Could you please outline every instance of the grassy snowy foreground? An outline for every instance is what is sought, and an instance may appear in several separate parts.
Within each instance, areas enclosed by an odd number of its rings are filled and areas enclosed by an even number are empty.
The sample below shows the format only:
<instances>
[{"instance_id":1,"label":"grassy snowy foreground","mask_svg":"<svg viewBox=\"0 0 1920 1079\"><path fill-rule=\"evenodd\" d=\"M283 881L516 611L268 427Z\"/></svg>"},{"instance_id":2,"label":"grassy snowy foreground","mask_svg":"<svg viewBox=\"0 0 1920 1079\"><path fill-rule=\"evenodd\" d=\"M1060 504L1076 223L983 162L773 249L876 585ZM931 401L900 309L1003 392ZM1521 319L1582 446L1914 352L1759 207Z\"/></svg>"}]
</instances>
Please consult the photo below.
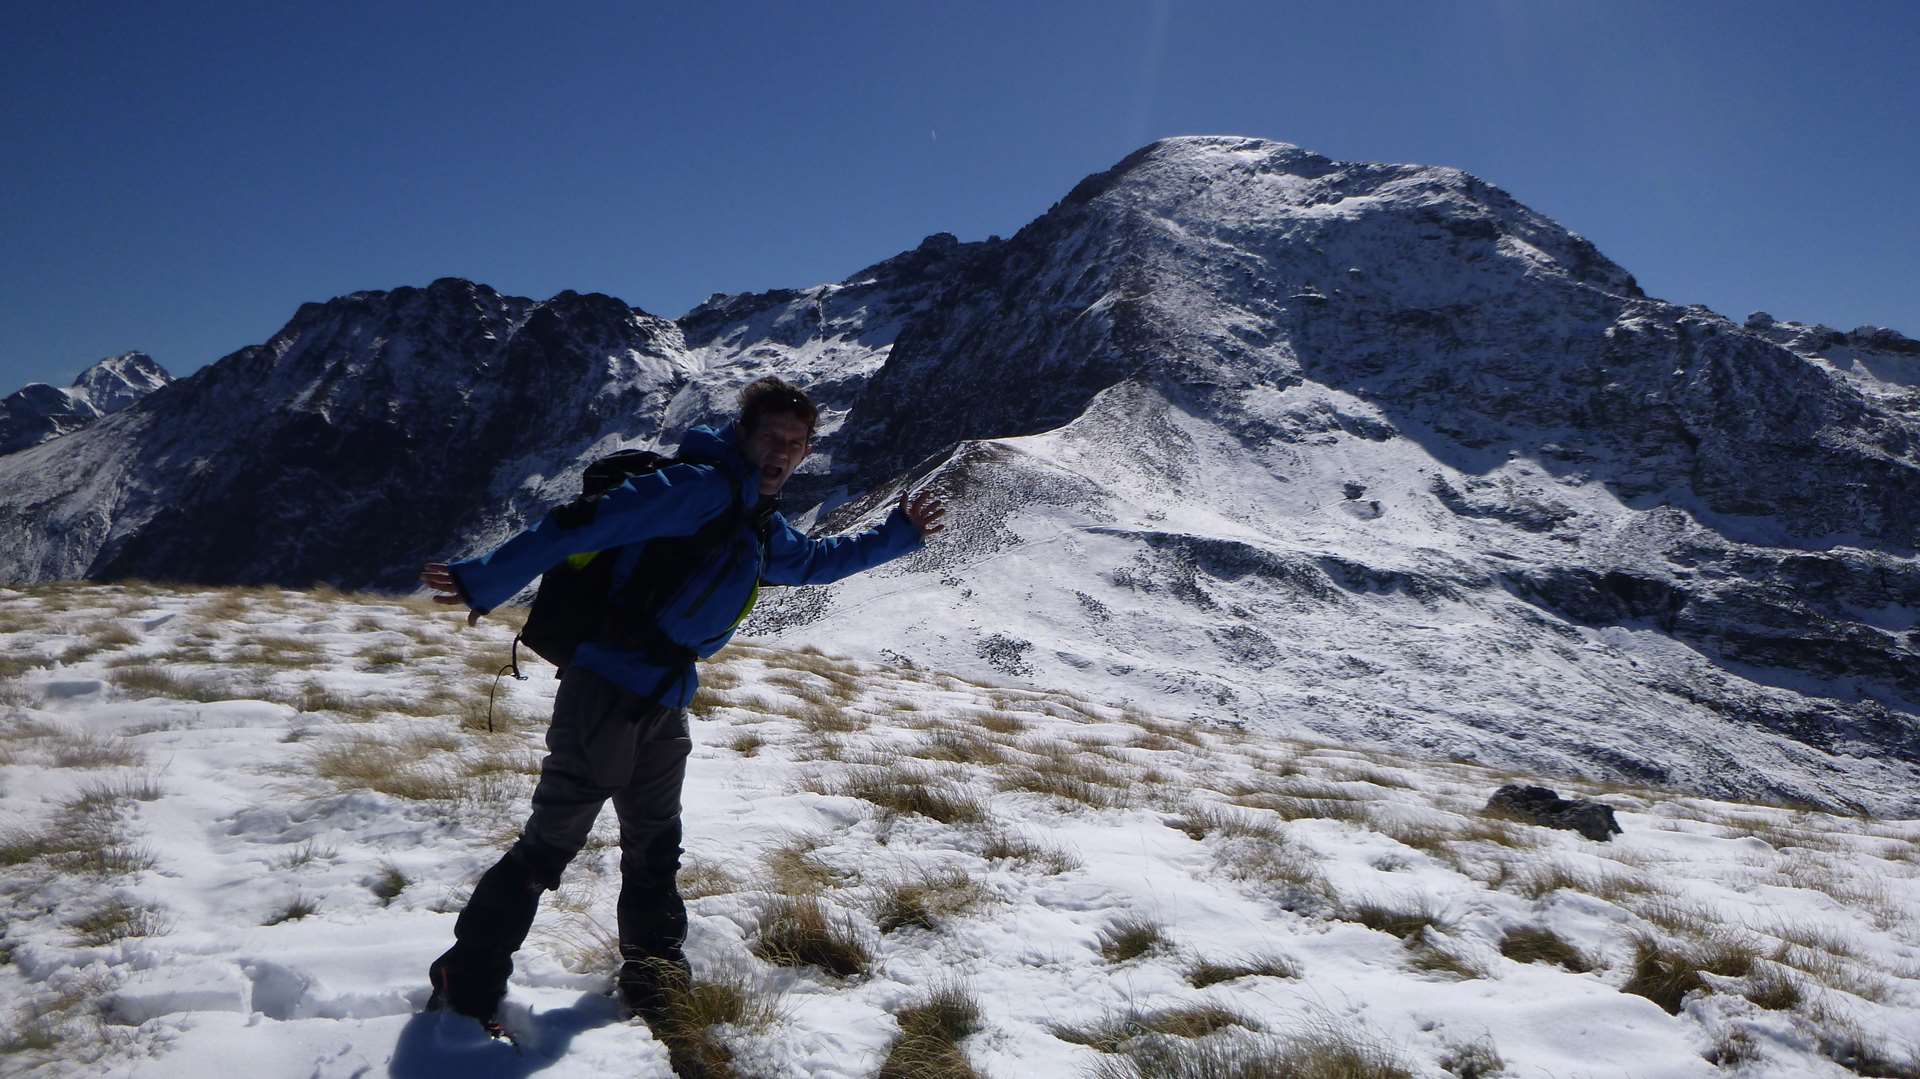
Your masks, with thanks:
<instances>
[{"instance_id":1,"label":"grassy snowy foreground","mask_svg":"<svg viewBox=\"0 0 1920 1079\"><path fill-rule=\"evenodd\" d=\"M1606 845L1477 813L1504 775L1481 768L1176 724L1047 692L979 686L935 673L739 643L707 667L686 801L691 954L702 983L662 1031L618 1021L607 997L618 850L611 811L542 914L514 978L508 1020L523 1048L488 1042L471 1022L421 1014L426 963L447 944L464 891L509 841L525 811L555 681L543 666L528 683L504 682L494 733L486 730L486 691L512 631L415 602L324 593L50 585L0 595L0 1071L37 1074L408 1076L670 1074L777 1076L1471 1076L1920 1075L1920 826L1553 781L1616 806L1627 834Z\"/></svg>"}]
</instances>

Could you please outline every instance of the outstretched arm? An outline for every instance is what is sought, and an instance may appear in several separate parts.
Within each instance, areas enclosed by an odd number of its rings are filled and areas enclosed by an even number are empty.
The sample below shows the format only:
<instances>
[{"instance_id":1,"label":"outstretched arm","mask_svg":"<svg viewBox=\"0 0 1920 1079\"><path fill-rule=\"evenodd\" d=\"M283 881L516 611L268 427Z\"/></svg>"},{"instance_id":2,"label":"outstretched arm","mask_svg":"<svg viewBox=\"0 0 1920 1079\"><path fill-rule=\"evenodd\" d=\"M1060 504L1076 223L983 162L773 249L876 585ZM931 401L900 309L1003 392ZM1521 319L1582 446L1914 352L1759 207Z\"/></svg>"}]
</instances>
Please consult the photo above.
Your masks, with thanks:
<instances>
[{"instance_id":1,"label":"outstretched arm","mask_svg":"<svg viewBox=\"0 0 1920 1079\"><path fill-rule=\"evenodd\" d=\"M768 583L790 585L829 583L873 567L922 547L926 539L943 530L944 504L940 496L927 490L912 498L905 494L884 523L859 534L815 540L805 537L779 517L770 536L764 578Z\"/></svg>"}]
</instances>

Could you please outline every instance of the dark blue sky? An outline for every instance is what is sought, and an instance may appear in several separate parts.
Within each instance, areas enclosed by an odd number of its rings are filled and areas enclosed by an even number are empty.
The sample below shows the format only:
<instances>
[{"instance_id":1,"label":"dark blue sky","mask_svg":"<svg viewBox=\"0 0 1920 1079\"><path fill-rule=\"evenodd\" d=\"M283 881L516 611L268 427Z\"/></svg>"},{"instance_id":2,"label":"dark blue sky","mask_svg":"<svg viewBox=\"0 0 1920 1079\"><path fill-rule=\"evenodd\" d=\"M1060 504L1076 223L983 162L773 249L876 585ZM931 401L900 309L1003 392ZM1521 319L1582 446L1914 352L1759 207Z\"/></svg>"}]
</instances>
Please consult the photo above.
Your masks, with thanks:
<instances>
[{"instance_id":1,"label":"dark blue sky","mask_svg":"<svg viewBox=\"0 0 1920 1079\"><path fill-rule=\"evenodd\" d=\"M1228 132L1291 141L1337 158L1458 165L1590 238L1660 298L1850 327L1868 321L1920 336L1920 78L1920 4L1645 3L1526 0L1498 3L1100 3L706 5L477 3L348 5L12 4L0 42L0 394L31 380L64 383L103 354L141 347L178 375L270 335L305 301L459 275L538 299L566 288L607 292L655 313L675 317L709 294L834 281L944 230L969 240L1016 230L1089 175L1161 135Z\"/></svg>"}]
</instances>

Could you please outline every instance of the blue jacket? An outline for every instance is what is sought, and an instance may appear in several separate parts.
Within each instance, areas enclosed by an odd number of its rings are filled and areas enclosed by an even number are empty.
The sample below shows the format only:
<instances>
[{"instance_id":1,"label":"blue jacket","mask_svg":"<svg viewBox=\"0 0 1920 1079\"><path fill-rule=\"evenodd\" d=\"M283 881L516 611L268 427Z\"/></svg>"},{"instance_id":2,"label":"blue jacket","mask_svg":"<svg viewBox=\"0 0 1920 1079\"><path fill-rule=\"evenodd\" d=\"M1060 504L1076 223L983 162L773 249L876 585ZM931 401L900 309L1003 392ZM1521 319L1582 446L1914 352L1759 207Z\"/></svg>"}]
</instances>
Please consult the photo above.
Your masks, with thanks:
<instances>
[{"instance_id":1,"label":"blue jacket","mask_svg":"<svg viewBox=\"0 0 1920 1079\"><path fill-rule=\"evenodd\" d=\"M601 497L593 522L570 530L547 517L485 556L453 563L448 568L471 606L483 614L513 596L533 578L568 556L623 547L614 566L615 589L631 577L641 558L640 544L650 539L689 535L732 509L736 495L749 510L760 502L758 475L740 451L733 423L718 429L694 427L682 442L680 456L688 460L628 480ZM859 534L814 541L801 534L775 511L764 550L749 519L731 538L700 558L684 583L671 591L656 620L662 633L705 658L720 650L730 639L759 583L790 585L829 583L918 549L924 543L918 529L897 507L881 526ZM693 663L676 672L635 652L593 641L579 646L572 662L638 694L658 692L661 703L686 708L698 685Z\"/></svg>"}]
</instances>

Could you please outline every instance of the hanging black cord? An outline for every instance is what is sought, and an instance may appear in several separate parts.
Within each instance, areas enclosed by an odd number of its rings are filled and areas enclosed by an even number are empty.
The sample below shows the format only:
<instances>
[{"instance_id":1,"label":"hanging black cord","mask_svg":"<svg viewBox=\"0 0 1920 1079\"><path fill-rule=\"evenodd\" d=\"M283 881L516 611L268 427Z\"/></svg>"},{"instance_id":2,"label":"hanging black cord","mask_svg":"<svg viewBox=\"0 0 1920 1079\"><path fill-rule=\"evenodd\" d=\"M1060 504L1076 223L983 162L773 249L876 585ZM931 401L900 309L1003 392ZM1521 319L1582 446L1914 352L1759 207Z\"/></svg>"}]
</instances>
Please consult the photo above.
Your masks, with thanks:
<instances>
[{"instance_id":1,"label":"hanging black cord","mask_svg":"<svg viewBox=\"0 0 1920 1079\"><path fill-rule=\"evenodd\" d=\"M516 636L513 643L510 662L502 667L497 673L489 693L489 708L487 716L487 727L489 734L494 732L493 714L495 697L502 677L510 673L518 681L525 681L528 677L520 673L517 660L517 648L520 638Z\"/></svg>"}]
</instances>

